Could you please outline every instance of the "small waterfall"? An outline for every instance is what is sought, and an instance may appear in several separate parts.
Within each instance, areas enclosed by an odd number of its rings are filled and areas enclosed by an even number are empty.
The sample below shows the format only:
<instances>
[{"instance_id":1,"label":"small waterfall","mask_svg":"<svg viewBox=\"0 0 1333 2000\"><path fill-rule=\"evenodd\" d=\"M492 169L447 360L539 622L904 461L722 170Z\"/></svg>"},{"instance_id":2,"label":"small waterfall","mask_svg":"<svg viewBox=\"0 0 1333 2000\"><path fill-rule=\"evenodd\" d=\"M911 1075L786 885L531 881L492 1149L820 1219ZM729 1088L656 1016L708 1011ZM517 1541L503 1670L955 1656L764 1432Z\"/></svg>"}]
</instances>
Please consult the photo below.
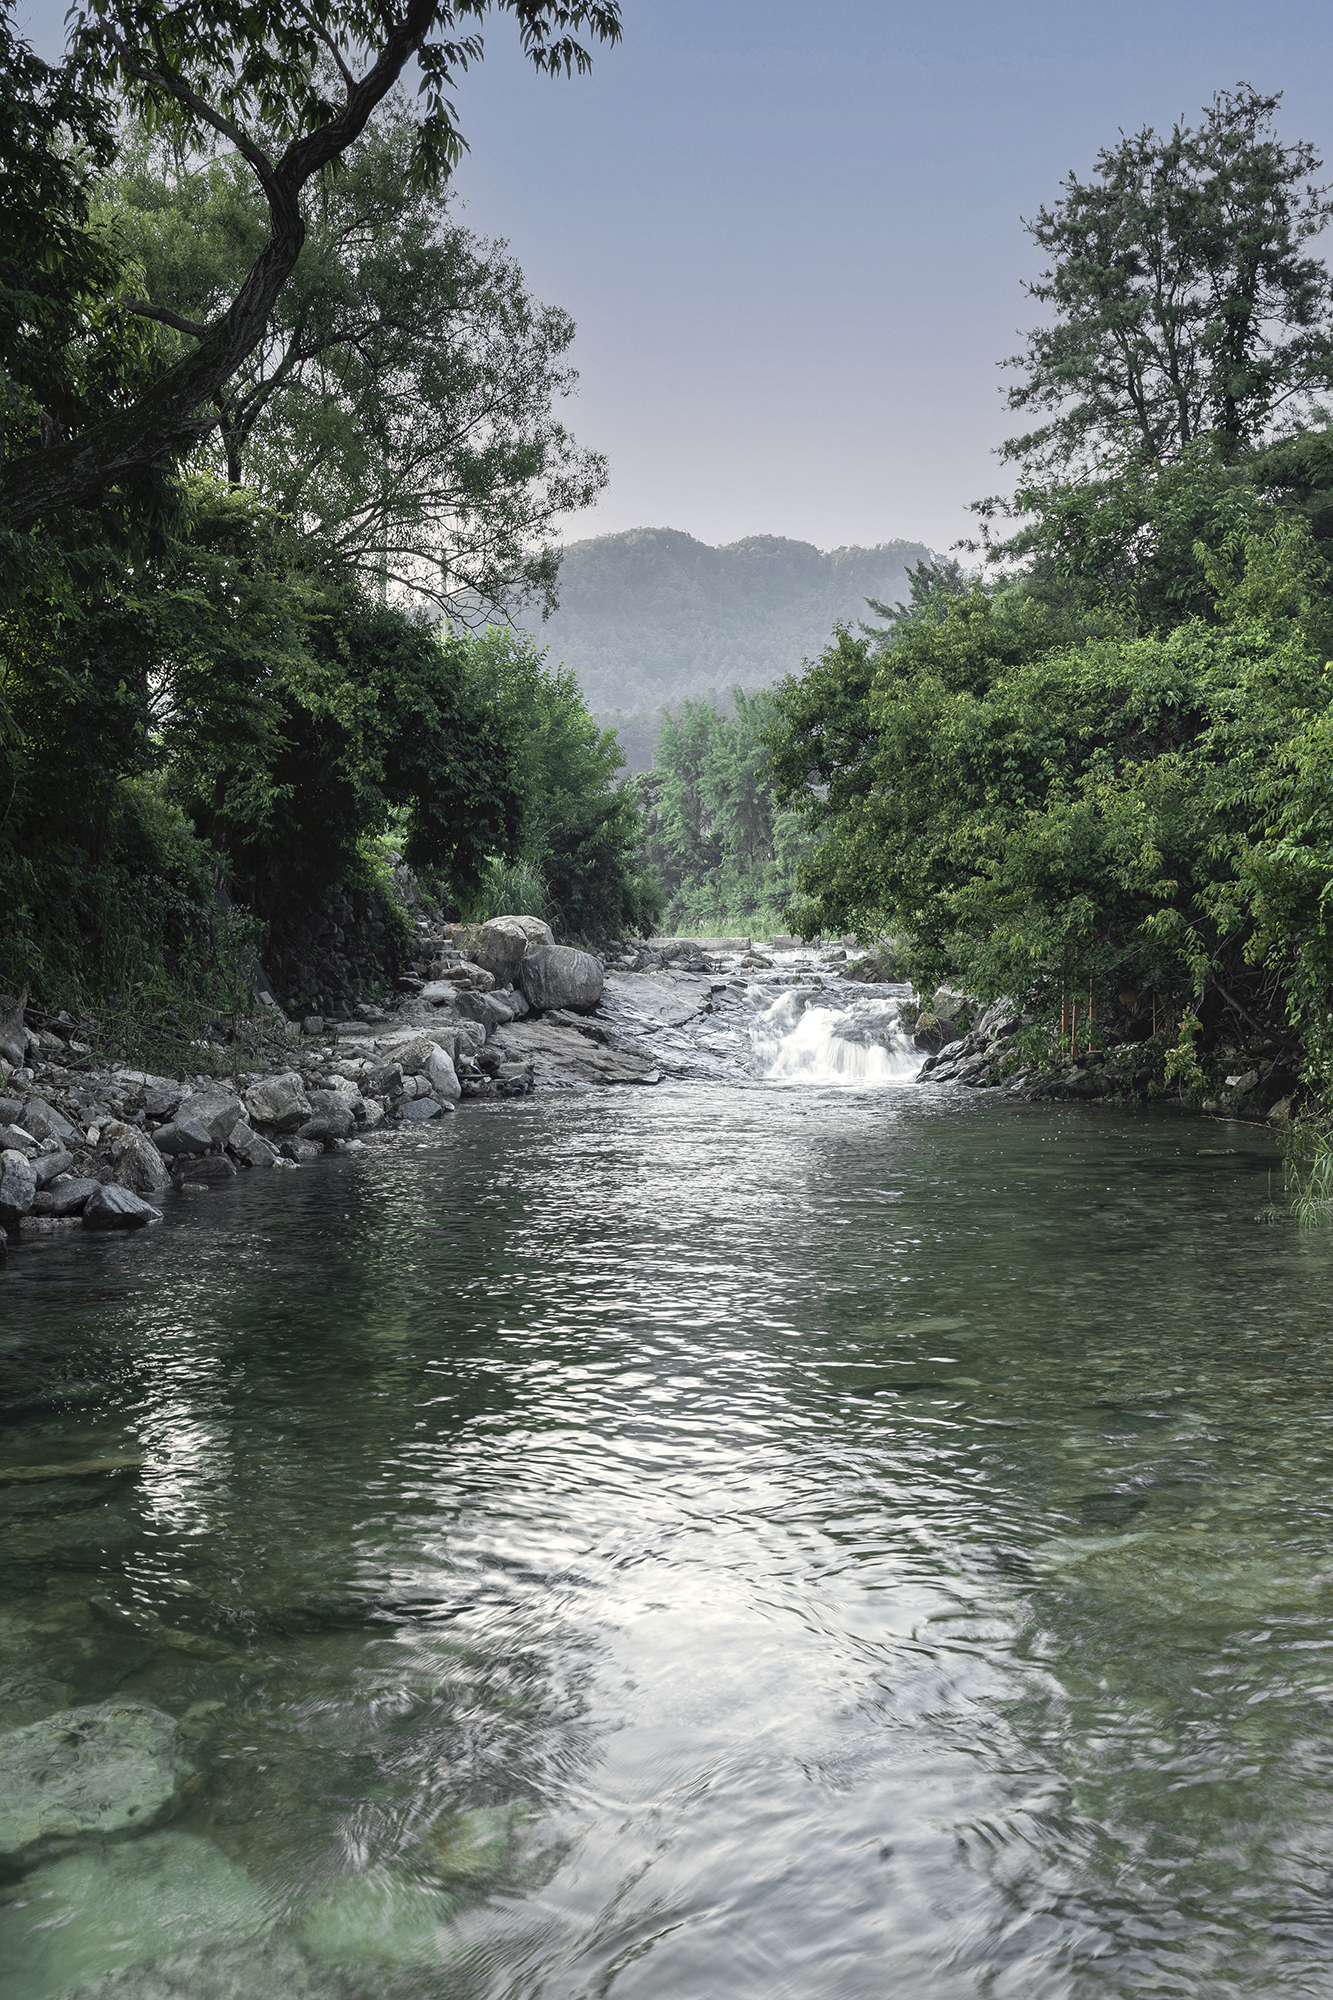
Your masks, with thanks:
<instances>
[{"instance_id":1,"label":"small waterfall","mask_svg":"<svg viewBox=\"0 0 1333 2000\"><path fill-rule=\"evenodd\" d=\"M868 1087L907 1082L915 1076L923 1060L902 1026L899 1007L910 996L911 988L905 984L886 993L882 987L875 995L793 989L786 991L759 1015L752 1030L758 1074L773 1082Z\"/></svg>"}]
</instances>

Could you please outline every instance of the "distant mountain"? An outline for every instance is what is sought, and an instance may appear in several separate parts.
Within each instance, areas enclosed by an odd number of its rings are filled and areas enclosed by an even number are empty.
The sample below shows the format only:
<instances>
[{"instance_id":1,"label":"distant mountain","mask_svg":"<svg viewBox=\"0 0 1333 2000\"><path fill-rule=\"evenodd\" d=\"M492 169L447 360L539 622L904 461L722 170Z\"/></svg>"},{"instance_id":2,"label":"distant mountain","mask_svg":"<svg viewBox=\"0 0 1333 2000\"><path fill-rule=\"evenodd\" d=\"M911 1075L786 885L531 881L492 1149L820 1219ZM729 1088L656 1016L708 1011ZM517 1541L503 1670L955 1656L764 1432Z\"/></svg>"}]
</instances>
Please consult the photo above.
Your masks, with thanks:
<instances>
[{"instance_id":1,"label":"distant mountain","mask_svg":"<svg viewBox=\"0 0 1333 2000\"><path fill-rule=\"evenodd\" d=\"M676 529L637 529L567 545L560 570L560 609L544 624L537 617L517 620L550 647L550 659L573 667L594 712L652 710L663 703L737 685L750 689L770 684L825 648L838 621L866 616L867 597L890 602L906 595L907 566L932 556L926 546L899 540L872 548L846 547L826 553L807 543L771 536L753 536L724 547L711 547Z\"/></svg>"}]
</instances>

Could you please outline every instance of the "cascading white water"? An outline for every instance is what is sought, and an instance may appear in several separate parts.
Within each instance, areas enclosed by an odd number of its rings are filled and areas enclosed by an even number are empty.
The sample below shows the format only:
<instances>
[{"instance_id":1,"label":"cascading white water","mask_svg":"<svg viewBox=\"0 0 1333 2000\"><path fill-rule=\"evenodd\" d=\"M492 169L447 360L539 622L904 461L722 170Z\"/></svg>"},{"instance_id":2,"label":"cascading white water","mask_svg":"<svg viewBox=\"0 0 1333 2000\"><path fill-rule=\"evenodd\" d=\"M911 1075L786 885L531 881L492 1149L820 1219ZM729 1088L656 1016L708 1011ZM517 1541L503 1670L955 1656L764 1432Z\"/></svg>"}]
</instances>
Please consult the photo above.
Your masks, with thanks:
<instances>
[{"instance_id":1,"label":"cascading white water","mask_svg":"<svg viewBox=\"0 0 1333 2000\"><path fill-rule=\"evenodd\" d=\"M789 989L760 1014L752 1031L758 1074L773 1082L867 1087L910 1081L924 1060L901 1025L900 1008L912 989L905 985L890 995L856 996L843 992Z\"/></svg>"}]
</instances>

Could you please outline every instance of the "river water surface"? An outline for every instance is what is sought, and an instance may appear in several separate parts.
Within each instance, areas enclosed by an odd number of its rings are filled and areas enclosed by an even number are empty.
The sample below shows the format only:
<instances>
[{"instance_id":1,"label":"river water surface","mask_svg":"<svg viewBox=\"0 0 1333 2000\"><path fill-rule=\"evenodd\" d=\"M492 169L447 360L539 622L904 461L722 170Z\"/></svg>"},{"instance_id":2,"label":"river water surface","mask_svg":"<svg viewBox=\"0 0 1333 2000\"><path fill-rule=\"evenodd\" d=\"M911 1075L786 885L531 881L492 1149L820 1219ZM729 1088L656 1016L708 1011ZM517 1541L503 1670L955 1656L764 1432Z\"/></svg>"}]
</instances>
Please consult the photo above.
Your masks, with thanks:
<instances>
[{"instance_id":1,"label":"river water surface","mask_svg":"<svg viewBox=\"0 0 1333 2000\"><path fill-rule=\"evenodd\" d=\"M49 1862L0 1892L3 2000L66 1994L477 1996L477 2000L851 2000L1333 1994L1333 1237L1262 1224L1274 1151L1262 1132L1106 1107L1034 1106L892 1082L869 1088L673 1086L475 1107L401 1147L167 1200L167 1221L138 1240L43 1240L13 1258L2 1298L8 1464L142 1453L139 1476L0 1487L6 1727L69 1704L133 1697L182 1717L195 1773L176 1819L133 1843Z\"/></svg>"}]
</instances>

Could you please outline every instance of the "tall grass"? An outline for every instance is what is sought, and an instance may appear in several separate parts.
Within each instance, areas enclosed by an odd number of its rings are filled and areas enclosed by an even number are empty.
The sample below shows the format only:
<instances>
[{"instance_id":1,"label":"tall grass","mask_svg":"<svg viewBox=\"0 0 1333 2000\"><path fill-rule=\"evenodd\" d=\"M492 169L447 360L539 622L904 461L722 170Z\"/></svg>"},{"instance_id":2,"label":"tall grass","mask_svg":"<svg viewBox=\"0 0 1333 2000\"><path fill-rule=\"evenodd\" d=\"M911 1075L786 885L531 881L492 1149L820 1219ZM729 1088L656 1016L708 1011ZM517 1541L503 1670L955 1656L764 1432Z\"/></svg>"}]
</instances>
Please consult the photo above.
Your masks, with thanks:
<instances>
[{"instance_id":1,"label":"tall grass","mask_svg":"<svg viewBox=\"0 0 1333 2000\"><path fill-rule=\"evenodd\" d=\"M504 915L527 915L548 920L551 913L551 898L545 881L538 869L527 860L506 861L495 859L488 864L479 893L468 913L473 921L481 921Z\"/></svg>"},{"instance_id":2,"label":"tall grass","mask_svg":"<svg viewBox=\"0 0 1333 2000\"><path fill-rule=\"evenodd\" d=\"M1293 1124L1284 1136L1282 1143L1284 1184L1292 1216L1301 1227L1308 1228L1324 1225L1333 1219L1333 1134L1313 1122L1301 1120Z\"/></svg>"}]
</instances>

